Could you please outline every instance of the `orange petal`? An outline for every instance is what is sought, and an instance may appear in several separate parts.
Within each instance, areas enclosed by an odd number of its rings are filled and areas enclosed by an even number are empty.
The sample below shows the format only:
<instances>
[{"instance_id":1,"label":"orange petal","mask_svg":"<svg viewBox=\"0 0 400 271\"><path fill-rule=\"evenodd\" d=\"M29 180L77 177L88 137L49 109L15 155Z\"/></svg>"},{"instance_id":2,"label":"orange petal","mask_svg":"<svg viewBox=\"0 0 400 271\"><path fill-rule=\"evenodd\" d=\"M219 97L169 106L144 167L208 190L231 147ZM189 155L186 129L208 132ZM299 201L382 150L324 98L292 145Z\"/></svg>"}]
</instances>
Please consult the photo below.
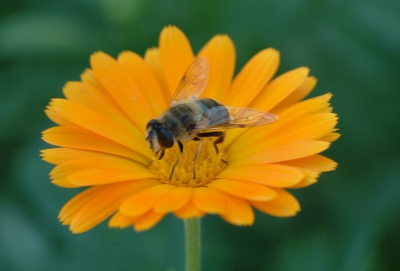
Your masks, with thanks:
<instances>
[{"instance_id":1,"label":"orange petal","mask_svg":"<svg viewBox=\"0 0 400 271\"><path fill-rule=\"evenodd\" d=\"M224 104L231 106L238 106L247 107L251 102L260 92L263 88L270 80L276 72L279 64L279 52L272 48L268 48L258 53L249 60L233 81L227 97L223 100Z\"/></svg>"},{"instance_id":2,"label":"orange petal","mask_svg":"<svg viewBox=\"0 0 400 271\"><path fill-rule=\"evenodd\" d=\"M225 213L221 215L222 218L228 222L235 225L240 226L248 226L253 224L255 218L254 213L248 202L240 198L239 198L232 196L227 195L226 198L227 207Z\"/></svg>"},{"instance_id":3,"label":"orange petal","mask_svg":"<svg viewBox=\"0 0 400 271\"><path fill-rule=\"evenodd\" d=\"M66 162L77 159L96 159L111 160L120 159L121 157L114 155L103 153L101 152L84 150L67 148L53 148L51 149L46 149L41 151L41 155L46 162L57 165Z\"/></svg>"},{"instance_id":4,"label":"orange petal","mask_svg":"<svg viewBox=\"0 0 400 271\"><path fill-rule=\"evenodd\" d=\"M59 126L57 127L49 128L43 132L43 140L48 143L53 145L65 147L72 148L96 151L127 157L134 160L144 164L148 164L151 156L144 156L131 149L130 149L115 142L78 126Z\"/></svg>"},{"instance_id":5,"label":"orange petal","mask_svg":"<svg viewBox=\"0 0 400 271\"><path fill-rule=\"evenodd\" d=\"M273 113L282 111L282 109L294 104L300 101L308 95L314 88L317 82L316 78L312 76L309 76L289 95L282 101L272 110Z\"/></svg>"},{"instance_id":6,"label":"orange petal","mask_svg":"<svg viewBox=\"0 0 400 271\"><path fill-rule=\"evenodd\" d=\"M86 194L84 197L80 197L80 202L73 199L60 211L60 220L66 224L65 215L68 217L73 217L70 223L70 230L74 233L81 233L94 227L108 217L117 210L120 203L127 197L132 194L154 185L158 184L158 181L150 180L139 180L141 181L127 182L123 182L116 184L102 186L94 192Z\"/></svg>"},{"instance_id":7,"label":"orange petal","mask_svg":"<svg viewBox=\"0 0 400 271\"><path fill-rule=\"evenodd\" d=\"M164 97L161 89L154 74L142 58L138 55L132 52L127 51L122 53L118 56L118 63L127 71L134 81L147 102L153 114L152 117L158 117L167 107L170 101L167 101Z\"/></svg>"},{"instance_id":8,"label":"orange petal","mask_svg":"<svg viewBox=\"0 0 400 271\"><path fill-rule=\"evenodd\" d=\"M153 208L159 198L169 191L175 188L175 186L168 184L162 184L146 189L134 195L127 199L121 204L120 208L120 212L126 215L131 216L138 216L142 215L146 213Z\"/></svg>"},{"instance_id":9,"label":"orange petal","mask_svg":"<svg viewBox=\"0 0 400 271\"><path fill-rule=\"evenodd\" d=\"M97 168L93 168L80 171L70 175L66 179L69 183L74 184L78 186L85 186L100 185L119 182L132 180L151 179L157 179L158 177L148 169L130 169L132 170L124 169L119 169Z\"/></svg>"},{"instance_id":10,"label":"orange petal","mask_svg":"<svg viewBox=\"0 0 400 271\"><path fill-rule=\"evenodd\" d=\"M264 185L275 187L289 187L299 182L303 179L305 175L299 170L290 166L281 165L277 164L262 164L258 165L249 165L238 167L229 167L222 171L216 178L242 180L255 182Z\"/></svg>"},{"instance_id":11,"label":"orange petal","mask_svg":"<svg viewBox=\"0 0 400 271\"><path fill-rule=\"evenodd\" d=\"M269 134L298 120L304 116L312 114L325 112L329 107L328 101L332 95L327 94L294 104L279 114L279 120L272 124L264 126L247 129L236 129L228 132L224 142L225 149L227 152L240 153L241 151L249 148L249 146L253 146L252 142L262 139L269 138Z\"/></svg>"},{"instance_id":12,"label":"orange petal","mask_svg":"<svg viewBox=\"0 0 400 271\"><path fill-rule=\"evenodd\" d=\"M159 199L154 206L154 211L157 213L164 213L173 212L183 207L189 200L192 194L193 188L191 187L177 187L173 189L172 189L167 192L161 197Z\"/></svg>"},{"instance_id":13,"label":"orange petal","mask_svg":"<svg viewBox=\"0 0 400 271\"><path fill-rule=\"evenodd\" d=\"M87 84L91 85L91 86L103 91L104 92L106 92L105 88L97 78L94 72L90 69L86 69L81 75L81 81Z\"/></svg>"},{"instance_id":14,"label":"orange petal","mask_svg":"<svg viewBox=\"0 0 400 271\"><path fill-rule=\"evenodd\" d=\"M206 213L217 214L224 214L226 207L226 198L224 194L218 190L208 187L200 187L194 189L192 199L194 205L200 210Z\"/></svg>"},{"instance_id":15,"label":"orange petal","mask_svg":"<svg viewBox=\"0 0 400 271\"><path fill-rule=\"evenodd\" d=\"M93 162L90 166L86 164L84 160L74 160L61 164L54 168L50 174L53 184L63 187L80 187L85 186L100 185L124 181L143 179L157 179L159 178L147 169L140 166L133 166L129 169L121 168L100 168L101 160L92 160ZM82 166L78 164L82 162Z\"/></svg>"},{"instance_id":16,"label":"orange petal","mask_svg":"<svg viewBox=\"0 0 400 271\"><path fill-rule=\"evenodd\" d=\"M204 212L199 210L191 201L188 201L183 207L174 212L174 215L179 218L181 219L200 218L204 216L205 214Z\"/></svg>"},{"instance_id":17,"label":"orange petal","mask_svg":"<svg viewBox=\"0 0 400 271\"><path fill-rule=\"evenodd\" d=\"M133 223L137 221L139 217L133 217L127 216L123 214L120 212L116 212L113 216L109 221L108 226L111 228L118 228L122 229L127 227L133 225Z\"/></svg>"},{"instance_id":18,"label":"orange petal","mask_svg":"<svg viewBox=\"0 0 400 271\"><path fill-rule=\"evenodd\" d=\"M319 114L314 114L300 118L299 120L277 130L269 135L272 137L279 137L279 140L277 140L277 144L284 144L290 142L304 140L309 140L318 139L322 137L332 131L337 123L338 118L337 118L336 114L330 113L317 113Z\"/></svg>"},{"instance_id":19,"label":"orange petal","mask_svg":"<svg viewBox=\"0 0 400 271\"><path fill-rule=\"evenodd\" d=\"M249 142L238 151L239 147L236 147L235 154L230 157L234 159L240 155L242 157L246 157L254 153L258 153L260 149L264 149L264 150L298 141L311 140L316 140L333 130L333 129L337 123L337 118L335 114L331 113L319 113L302 117L291 123L266 135L264 130L258 129L260 134L264 134L264 137L260 137L255 135L250 145Z\"/></svg>"},{"instance_id":20,"label":"orange petal","mask_svg":"<svg viewBox=\"0 0 400 271\"><path fill-rule=\"evenodd\" d=\"M265 150L259 152L247 157L243 157L240 159L229 159L230 166L236 166L250 164L261 164L274 163L289 160L297 159L313 155L321 152L330 147L330 143L321 141L313 140L308 140L304 141L301 141L279 146Z\"/></svg>"},{"instance_id":21,"label":"orange petal","mask_svg":"<svg viewBox=\"0 0 400 271\"><path fill-rule=\"evenodd\" d=\"M248 182L229 179L216 179L209 183L207 186L235 196L241 198L250 200L261 201L265 201L273 199L276 195L273 189L269 188L265 186L254 183Z\"/></svg>"},{"instance_id":22,"label":"orange petal","mask_svg":"<svg viewBox=\"0 0 400 271\"><path fill-rule=\"evenodd\" d=\"M164 27L160 35L159 42L159 46L161 54L162 65L163 69L170 93L171 98L179 83L190 64L194 61L194 57L192 49L190 44L186 36L181 30L174 26L168 26Z\"/></svg>"},{"instance_id":23,"label":"orange petal","mask_svg":"<svg viewBox=\"0 0 400 271\"><path fill-rule=\"evenodd\" d=\"M169 103L172 98L172 96L169 90L165 77L162 65L161 56L161 54L159 48L151 48L146 50L145 54L144 59L146 63L150 68L157 79L157 81L162 90L163 96L165 100L169 105Z\"/></svg>"},{"instance_id":24,"label":"orange petal","mask_svg":"<svg viewBox=\"0 0 400 271\"><path fill-rule=\"evenodd\" d=\"M136 222L134 224L134 228L137 232L144 231L149 229L159 222L165 215L166 214L162 214L151 211L149 211L149 212L142 216L138 218Z\"/></svg>"},{"instance_id":25,"label":"orange petal","mask_svg":"<svg viewBox=\"0 0 400 271\"><path fill-rule=\"evenodd\" d=\"M331 142L332 142L338 139L341 135L338 133L329 133L319 139L322 141Z\"/></svg>"},{"instance_id":26,"label":"orange petal","mask_svg":"<svg viewBox=\"0 0 400 271\"><path fill-rule=\"evenodd\" d=\"M45 113L50 120L59 125L74 125L74 123L61 116L53 107L49 106L46 107Z\"/></svg>"},{"instance_id":27,"label":"orange petal","mask_svg":"<svg viewBox=\"0 0 400 271\"><path fill-rule=\"evenodd\" d=\"M141 164L135 162L131 160L125 158L114 156L116 157L106 159L102 159L103 158L100 154L98 157L90 159L74 159L58 165L50 172L50 176L55 179L67 177L72 174L86 169L102 168L115 169L123 169L135 171L149 171L147 167Z\"/></svg>"},{"instance_id":28,"label":"orange petal","mask_svg":"<svg viewBox=\"0 0 400 271\"><path fill-rule=\"evenodd\" d=\"M83 83L79 82L69 82L64 86L63 90L65 97L69 100L79 104L96 112L101 114L106 117L111 119L128 129L138 137L143 136L143 135L132 123L125 115L121 108L116 104L111 96L107 92L98 89L88 84Z\"/></svg>"},{"instance_id":29,"label":"orange petal","mask_svg":"<svg viewBox=\"0 0 400 271\"><path fill-rule=\"evenodd\" d=\"M197 57L206 57L208 61L210 69L208 83L201 97L215 99L222 102L227 93L231 83L235 66L235 58L236 58L234 45L231 39L226 35L216 35L205 45L199 53Z\"/></svg>"},{"instance_id":30,"label":"orange petal","mask_svg":"<svg viewBox=\"0 0 400 271\"><path fill-rule=\"evenodd\" d=\"M292 167L296 167L308 169L321 172L325 172L334 170L337 166L336 162L324 156L316 154L311 156L306 157L294 160L286 161L282 162L282 164L287 165Z\"/></svg>"},{"instance_id":31,"label":"orange petal","mask_svg":"<svg viewBox=\"0 0 400 271\"><path fill-rule=\"evenodd\" d=\"M136 83L128 73L116 60L104 53L99 52L92 55L90 61L93 70L99 80L116 102L120 106L133 122L140 131L144 132L147 123L153 116L147 101Z\"/></svg>"},{"instance_id":32,"label":"orange petal","mask_svg":"<svg viewBox=\"0 0 400 271\"><path fill-rule=\"evenodd\" d=\"M250 105L249 107L265 111L269 111L277 105L288 96L297 88L304 82L308 75L310 69L303 67L290 71L285 73L276 78L265 86L259 94Z\"/></svg>"},{"instance_id":33,"label":"orange petal","mask_svg":"<svg viewBox=\"0 0 400 271\"><path fill-rule=\"evenodd\" d=\"M261 211L270 215L281 217L285 217L297 215L295 214L300 211L300 206L296 198L284 189L275 189L278 196L274 199L270 201L264 202L254 201L250 202L252 206Z\"/></svg>"},{"instance_id":34,"label":"orange petal","mask_svg":"<svg viewBox=\"0 0 400 271\"><path fill-rule=\"evenodd\" d=\"M91 187L78 194L68 201L62 208L58 216L59 220L61 221L63 225L69 225L77 212L97 195L109 187L107 186L94 186L96 187Z\"/></svg>"},{"instance_id":35,"label":"orange petal","mask_svg":"<svg viewBox=\"0 0 400 271\"><path fill-rule=\"evenodd\" d=\"M134 150L148 157L152 156L151 152L144 139L144 133L141 141L136 129L129 129L129 127L123 126L119 123L101 114L83 106L68 100L58 99L53 99L52 103L51 103L54 108L60 115L82 127L87 129L102 136L110 139Z\"/></svg>"},{"instance_id":36,"label":"orange petal","mask_svg":"<svg viewBox=\"0 0 400 271\"><path fill-rule=\"evenodd\" d=\"M301 188L309 186L317 182L320 175L320 172L304 168L297 168L300 170L305 174L305 176L300 182L296 184L289 188Z\"/></svg>"}]
</instances>

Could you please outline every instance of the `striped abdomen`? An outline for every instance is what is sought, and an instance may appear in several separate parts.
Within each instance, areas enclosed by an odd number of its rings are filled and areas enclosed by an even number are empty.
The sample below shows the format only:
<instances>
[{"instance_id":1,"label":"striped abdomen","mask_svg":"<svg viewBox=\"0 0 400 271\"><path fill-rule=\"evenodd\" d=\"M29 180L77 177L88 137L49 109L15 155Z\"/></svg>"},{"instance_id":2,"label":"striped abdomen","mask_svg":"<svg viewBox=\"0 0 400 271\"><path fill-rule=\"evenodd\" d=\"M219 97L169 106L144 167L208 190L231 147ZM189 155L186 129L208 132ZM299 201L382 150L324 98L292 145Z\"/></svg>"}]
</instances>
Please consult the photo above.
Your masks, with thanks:
<instances>
[{"instance_id":1,"label":"striped abdomen","mask_svg":"<svg viewBox=\"0 0 400 271\"><path fill-rule=\"evenodd\" d=\"M196 127L196 123L199 118L198 117L200 114L206 118L208 117L208 112L211 108L223 105L218 102L214 100L207 98L203 99L199 99L182 102L172 107L165 112L160 118L160 120L164 125L171 133L177 140L187 141L192 140L195 136L191 131Z\"/></svg>"}]
</instances>

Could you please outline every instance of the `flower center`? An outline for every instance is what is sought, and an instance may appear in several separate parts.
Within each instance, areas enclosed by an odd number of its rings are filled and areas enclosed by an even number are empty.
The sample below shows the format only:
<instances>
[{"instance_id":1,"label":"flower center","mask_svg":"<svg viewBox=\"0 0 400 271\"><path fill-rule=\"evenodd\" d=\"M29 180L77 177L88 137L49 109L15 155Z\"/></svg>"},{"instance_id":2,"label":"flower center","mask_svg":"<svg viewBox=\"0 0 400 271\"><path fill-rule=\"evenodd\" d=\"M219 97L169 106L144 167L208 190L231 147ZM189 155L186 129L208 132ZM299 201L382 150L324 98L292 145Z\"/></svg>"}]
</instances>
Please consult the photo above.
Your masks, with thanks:
<instances>
[{"instance_id":1,"label":"flower center","mask_svg":"<svg viewBox=\"0 0 400 271\"><path fill-rule=\"evenodd\" d=\"M198 154L197 158L194 162L195 155L199 146L199 142L192 141L184 144L184 152L178 163L176 165L171 177L171 173L174 165L179 158L180 153L179 148L176 143L172 148L166 150L164 157L160 160L154 157L149 169L154 173L161 178L159 182L167 183L179 186L184 186L199 187L204 186L213 180L215 176L227 166L226 159L227 155L223 152L221 144L218 147L220 152L217 154L211 139L204 139Z\"/></svg>"}]
</instances>

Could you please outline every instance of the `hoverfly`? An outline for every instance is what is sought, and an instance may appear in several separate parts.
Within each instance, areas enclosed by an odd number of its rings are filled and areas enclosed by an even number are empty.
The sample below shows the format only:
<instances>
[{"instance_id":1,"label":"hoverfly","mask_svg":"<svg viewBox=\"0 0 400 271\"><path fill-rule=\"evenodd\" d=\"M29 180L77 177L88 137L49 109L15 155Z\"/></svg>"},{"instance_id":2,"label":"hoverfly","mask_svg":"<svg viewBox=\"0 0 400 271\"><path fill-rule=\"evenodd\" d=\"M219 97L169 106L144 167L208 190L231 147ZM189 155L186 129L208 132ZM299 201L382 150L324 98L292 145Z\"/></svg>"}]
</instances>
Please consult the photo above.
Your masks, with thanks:
<instances>
[{"instance_id":1,"label":"hoverfly","mask_svg":"<svg viewBox=\"0 0 400 271\"><path fill-rule=\"evenodd\" d=\"M162 159L166 149L171 148L177 141L180 151L180 156L174 164L171 171L170 179L172 178L175 167L179 162L184 150L182 142L186 142L194 140L200 141L199 145L194 157L195 162L201 148L203 139L211 137L217 138L213 142L217 155L219 151L217 145L225 140L225 129L254 127L272 123L278 120L277 116L271 113L261 111L249 108L226 106L215 100L208 98L199 98L207 84L209 72L208 60L204 57L199 57L189 67L180 82L173 97L168 109L157 118L149 121L146 128L147 132L146 139L149 143L151 148L156 154L160 153L158 160ZM196 176L196 169L194 165L194 179Z\"/></svg>"}]
</instances>

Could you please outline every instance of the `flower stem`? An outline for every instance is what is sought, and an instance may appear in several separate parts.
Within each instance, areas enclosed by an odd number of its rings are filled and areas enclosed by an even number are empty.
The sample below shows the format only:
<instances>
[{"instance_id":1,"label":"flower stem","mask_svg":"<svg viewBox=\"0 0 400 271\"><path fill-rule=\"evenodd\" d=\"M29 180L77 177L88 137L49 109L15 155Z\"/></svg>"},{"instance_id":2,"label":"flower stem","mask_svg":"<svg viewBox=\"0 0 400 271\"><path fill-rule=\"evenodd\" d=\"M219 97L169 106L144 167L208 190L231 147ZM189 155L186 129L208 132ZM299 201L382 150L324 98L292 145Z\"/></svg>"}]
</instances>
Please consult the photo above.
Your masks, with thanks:
<instances>
[{"instance_id":1,"label":"flower stem","mask_svg":"<svg viewBox=\"0 0 400 271\"><path fill-rule=\"evenodd\" d=\"M185 230L185 239L186 259L186 271L200 271L200 219L196 218L184 220Z\"/></svg>"}]
</instances>

